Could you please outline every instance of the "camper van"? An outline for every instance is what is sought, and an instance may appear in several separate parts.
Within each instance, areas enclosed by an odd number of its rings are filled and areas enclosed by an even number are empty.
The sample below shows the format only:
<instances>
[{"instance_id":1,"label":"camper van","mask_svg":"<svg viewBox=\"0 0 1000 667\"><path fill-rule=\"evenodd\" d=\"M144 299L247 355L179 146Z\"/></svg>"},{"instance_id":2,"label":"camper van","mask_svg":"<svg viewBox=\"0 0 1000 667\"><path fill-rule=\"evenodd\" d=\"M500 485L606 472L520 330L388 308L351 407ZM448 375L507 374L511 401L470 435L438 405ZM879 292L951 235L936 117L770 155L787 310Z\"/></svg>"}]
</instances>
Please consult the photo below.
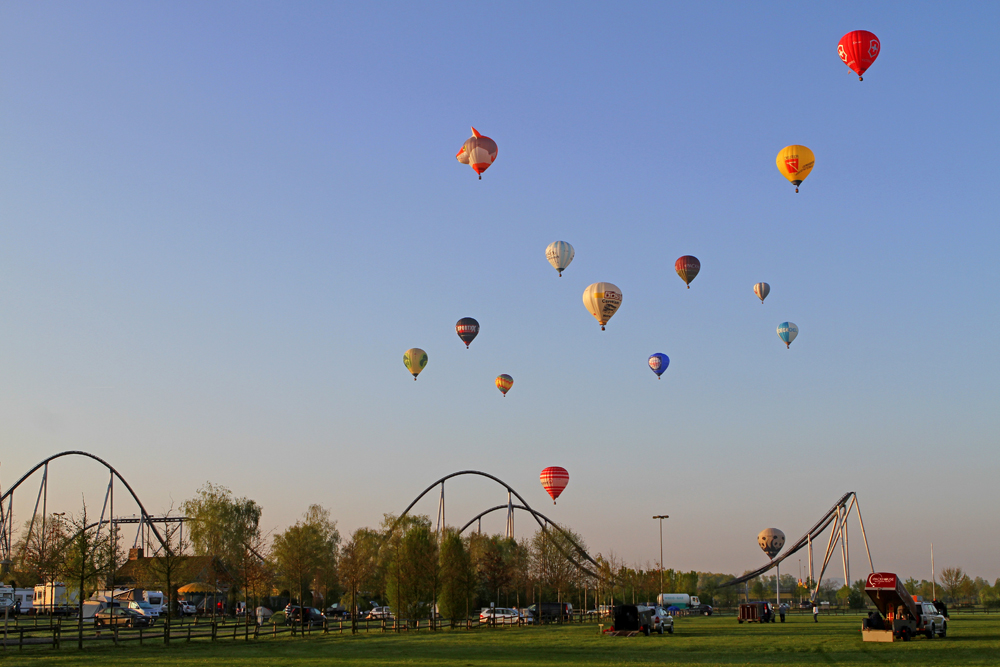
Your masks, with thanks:
<instances>
[{"instance_id":1,"label":"camper van","mask_svg":"<svg viewBox=\"0 0 1000 667\"><path fill-rule=\"evenodd\" d=\"M68 615L75 612L79 603L79 591L67 591L66 585L61 582L50 582L34 586L33 613L51 615Z\"/></svg>"},{"instance_id":2,"label":"camper van","mask_svg":"<svg viewBox=\"0 0 1000 667\"><path fill-rule=\"evenodd\" d=\"M159 614L166 614L166 608L167 600L162 591L147 591L149 590L143 592L143 599Z\"/></svg>"},{"instance_id":3,"label":"camper van","mask_svg":"<svg viewBox=\"0 0 1000 667\"><path fill-rule=\"evenodd\" d=\"M15 608L14 588L10 586L0 585L0 616L5 615L13 615Z\"/></svg>"}]
</instances>

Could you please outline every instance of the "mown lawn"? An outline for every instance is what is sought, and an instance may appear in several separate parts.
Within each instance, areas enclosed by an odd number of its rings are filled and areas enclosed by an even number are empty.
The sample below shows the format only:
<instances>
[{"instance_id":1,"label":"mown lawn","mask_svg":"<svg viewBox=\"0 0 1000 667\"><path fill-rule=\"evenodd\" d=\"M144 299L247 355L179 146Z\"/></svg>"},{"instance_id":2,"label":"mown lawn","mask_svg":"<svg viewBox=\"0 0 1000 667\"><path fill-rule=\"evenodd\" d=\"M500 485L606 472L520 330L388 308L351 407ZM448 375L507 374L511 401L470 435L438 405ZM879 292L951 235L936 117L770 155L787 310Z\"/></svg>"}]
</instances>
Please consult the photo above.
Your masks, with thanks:
<instances>
[{"instance_id":1,"label":"mown lawn","mask_svg":"<svg viewBox=\"0 0 1000 667\"><path fill-rule=\"evenodd\" d=\"M147 665L210 665L220 667L235 665L335 665L372 667L376 665L443 665L464 667L530 665L791 665L841 664L846 665L894 664L907 665L1000 665L1000 616L957 616L949 625L949 637L889 644L863 643L859 635L860 617L825 617L817 625L810 616L794 616L787 623L738 625L733 618L680 618L674 635L627 638L601 637L595 625L558 626L394 634L316 635L306 638L283 637L246 643L242 639L149 645L103 646L77 651L68 640L60 650L33 648L19 654L16 649L0 655L0 664L20 664L74 666L126 661L129 667Z\"/></svg>"}]
</instances>

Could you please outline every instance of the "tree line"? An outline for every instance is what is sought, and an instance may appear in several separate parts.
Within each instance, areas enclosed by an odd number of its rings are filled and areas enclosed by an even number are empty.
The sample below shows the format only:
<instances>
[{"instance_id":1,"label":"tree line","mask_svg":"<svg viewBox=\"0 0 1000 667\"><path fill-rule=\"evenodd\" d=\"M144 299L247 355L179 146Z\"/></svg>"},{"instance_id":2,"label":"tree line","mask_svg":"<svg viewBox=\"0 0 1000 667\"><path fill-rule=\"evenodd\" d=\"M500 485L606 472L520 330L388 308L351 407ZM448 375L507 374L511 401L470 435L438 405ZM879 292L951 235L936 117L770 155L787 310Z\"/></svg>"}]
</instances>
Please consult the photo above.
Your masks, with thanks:
<instances>
[{"instance_id":1,"label":"tree line","mask_svg":"<svg viewBox=\"0 0 1000 667\"><path fill-rule=\"evenodd\" d=\"M293 524L273 536L261 530L262 507L251 498L237 498L224 486L207 483L179 507L186 520L183 542L178 524L167 524L161 533L172 547L143 560L142 583L146 588L163 590L173 611L178 588L188 582L190 556L211 557L218 586L225 590L230 608L239 599L250 607L283 605L285 601L322 609L336 603L351 611L366 611L374 605L390 607L394 617L413 620L428 618L436 608L438 617L460 621L488 606L523 607L540 602L568 602L581 611L608 604L654 602L658 593L696 593L705 604L732 607L748 595L756 600L774 597L774 577L760 576L743 586L720 587L734 575L658 568L658 564L629 565L613 553L598 556L589 574L565 558L587 548L582 538L568 529L565 536L550 526L520 540L475 532L459 535L452 527L436 532L427 516L385 514L380 526L359 528L343 539L329 510L315 503ZM85 597L93 590L112 587L117 569L127 559L119 531L88 529L86 506L76 518L52 515L43 522L33 519L13 549L18 559L12 564L15 583L21 586L63 578ZM1000 579L993 585L979 578L972 579L959 568L946 568L937 586L938 597L953 603L974 602L1000 607ZM847 606L864 606L864 580L836 589L827 584L818 598ZM808 600L808 586L785 574L781 578L782 591ZM931 599L931 583L912 579L905 582L910 592Z\"/></svg>"}]
</instances>

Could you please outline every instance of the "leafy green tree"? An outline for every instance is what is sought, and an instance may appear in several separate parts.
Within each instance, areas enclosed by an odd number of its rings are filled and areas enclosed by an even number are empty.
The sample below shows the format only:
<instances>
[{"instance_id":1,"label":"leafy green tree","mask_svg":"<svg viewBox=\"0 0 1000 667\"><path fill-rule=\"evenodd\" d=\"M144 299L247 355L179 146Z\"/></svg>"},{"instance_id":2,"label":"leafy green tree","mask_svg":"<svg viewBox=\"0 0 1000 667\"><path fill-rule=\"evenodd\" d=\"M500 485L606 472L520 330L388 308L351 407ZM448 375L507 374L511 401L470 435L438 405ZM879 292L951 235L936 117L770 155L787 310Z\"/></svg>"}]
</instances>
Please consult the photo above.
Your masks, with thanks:
<instances>
[{"instance_id":1,"label":"leafy green tree","mask_svg":"<svg viewBox=\"0 0 1000 667\"><path fill-rule=\"evenodd\" d=\"M450 619L454 625L462 618L468 618L472 597L475 592L477 581L470 555L459 535L450 530L444 537L440 551L440 590L438 596L439 611L442 617Z\"/></svg>"},{"instance_id":2,"label":"leafy green tree","mask_svg":"<svg viewBox=\"0 0 1000 667\"><path fill-rule=\"evenodd\" d=\"M963 595L968 590L969 578L960 566L959 567L945 568L941 573L941 584L947 599L953 602L959 602Z\"/></svg>"},{"instance_id":3,"label":"leafy green tree","mask_svg":"<svg viewBox=\"0 0 1000 667\"><path fill-rule=\"evenodd\" d=\"M319 506L313 504L301 519L273 538L272 553L276 567L278 581L292 591L298 591L298 600L303 612L300 616L304 626L308 618L303 609L308 608L306 594L316 582L335 576L336 560L340 537L333 523L329 521L329 514Z\"/></svg>"},{"instance_id":4,"label":"leafy green tree","mask_svg":"<svg viewBox=\"0 0 1000 667\"><path fill-rule=\"evenodd\" d=\"M438 581L438 549L435 534L431 531L429 519L425 516L413 517L408 516L396 524L382 550L386 563L385 570L388 601L396 618L412 621L428 617L431 610L431 602L435 600Z\"/></svg>"},{"instance_id":5,"label":"leafy green tree","mask_svg":"<svg viewBox=\"0 0 1000 667\"><path fill-rule=\"evenodd\" d=\"M342 546L339 561L339 571L341 580L347 589L349 597L349 607L351 611L351 621L352 633L357 633L358 599L359 592L373 586L378 565L378 552L382 537L375 531L365 528L360 528L355 531L348 542Z\"/></svg>"},{"instance_id":6,"label":"leafy green tree","mask_svg":"<svg viewBox=\"0 0 1000 667\"><path fill-rule=\"evenodd\" d=\"M190 519L188 533L193 552L197 555L213 556L219 559L229 574L237 576L236 587L245 589L247 585L247 563L257 556L252 553L253 547L262 543L260 524L262 509L256 502L248 498L235 498L228 488L207 482L198 491L196 497L185 501L181 506L182 512Z\"/></svg>"},{"instance_id":7,"label":"leafy green tree","mask_svg":"<svg viewBox=\"0 0 1000 667\"><path fill-rule=\"evenodd\" d=\"M59 564L59 574L68 580L67 591L76 589L78 596L78 648L83 649L83 604L89 590L97 587L99 577L102 573L98 559L100 538L95 527L88 527L87 508L84 502L80 515L69 520L68 524L73 534L61 544L55 545L62 557Z\"/></svg>"}]
</instances>

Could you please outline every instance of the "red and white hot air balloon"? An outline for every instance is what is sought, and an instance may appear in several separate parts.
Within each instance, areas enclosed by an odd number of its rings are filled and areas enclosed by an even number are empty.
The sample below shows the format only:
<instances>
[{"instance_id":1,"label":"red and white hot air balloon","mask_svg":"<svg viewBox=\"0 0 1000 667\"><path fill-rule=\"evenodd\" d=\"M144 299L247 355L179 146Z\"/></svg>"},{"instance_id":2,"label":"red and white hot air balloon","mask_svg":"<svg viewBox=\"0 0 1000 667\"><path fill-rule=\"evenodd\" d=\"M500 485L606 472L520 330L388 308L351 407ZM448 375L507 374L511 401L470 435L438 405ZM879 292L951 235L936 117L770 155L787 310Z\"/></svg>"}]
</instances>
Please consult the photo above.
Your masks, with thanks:
<instances>
[{"instance_id":1,"label":"red and white hot air balloon","mask_svg":"<svg viewBox=\"0 0 1000 667\"><path fill-rule=\"evenodd\" d=\"M569 480L569 474L567 470L561 467L555 466L544 468L540 475L540 481L543 487L553 500L554 505L556 500L561 494L567 485Z\"/></svg>"},{"instance_id":2,"label":"red and white hot air balloon","mask_svg":"<svg viewBox=\"0 0 1000 667\"><path fill-rule=\"evenodd\" d=\"M498 149L497 144L490 138L480 134L473 126L472 129L473 136L466 141L456 156L459 162L470 165L479 175L480 181L484 171L490 167L497 157Z\"/></svg>"}]
</instances>

